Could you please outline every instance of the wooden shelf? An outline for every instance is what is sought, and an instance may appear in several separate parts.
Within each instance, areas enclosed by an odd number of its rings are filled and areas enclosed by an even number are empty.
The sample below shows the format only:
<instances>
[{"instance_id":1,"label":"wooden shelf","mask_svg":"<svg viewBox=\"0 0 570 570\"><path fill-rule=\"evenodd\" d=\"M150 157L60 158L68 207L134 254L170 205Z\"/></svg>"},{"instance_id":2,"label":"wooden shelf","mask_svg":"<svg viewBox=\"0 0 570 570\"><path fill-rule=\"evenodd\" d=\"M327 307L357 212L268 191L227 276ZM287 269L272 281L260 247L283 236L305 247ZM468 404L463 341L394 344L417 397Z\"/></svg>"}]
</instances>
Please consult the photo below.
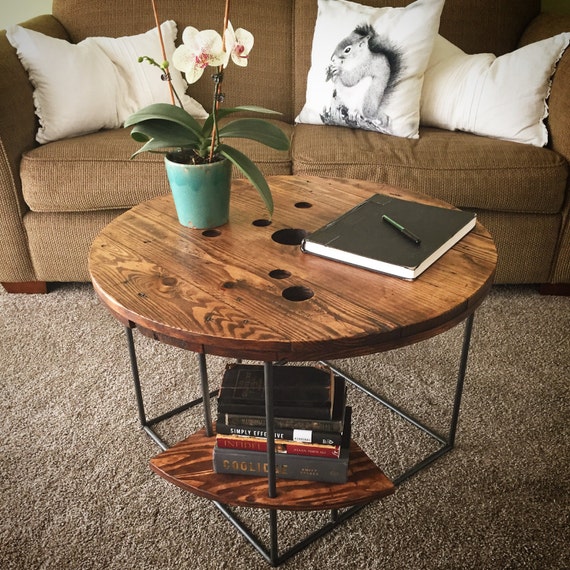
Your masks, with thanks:
<instances>
[{"instance_id":1,"label":"wooden shelf","mask_svg":"<svg viewBox=\"0 0 570 570\"><path fill-rule=\"evenodd\" d=\"M207 436L204 429L155 456L150 463L152 470L165 479L185 490L208 499L232 506L241 506L287 510L314 510L339 509L371 501L392 494L395 490L395 486L369 458L355 442L351 440L348 482L341 484L334 484L299 480L277 479L277 497L269 498L267 492L267 478L261 477L216 474L213 469L212 454L216 438Z\"/></svg>"}]
</instances>

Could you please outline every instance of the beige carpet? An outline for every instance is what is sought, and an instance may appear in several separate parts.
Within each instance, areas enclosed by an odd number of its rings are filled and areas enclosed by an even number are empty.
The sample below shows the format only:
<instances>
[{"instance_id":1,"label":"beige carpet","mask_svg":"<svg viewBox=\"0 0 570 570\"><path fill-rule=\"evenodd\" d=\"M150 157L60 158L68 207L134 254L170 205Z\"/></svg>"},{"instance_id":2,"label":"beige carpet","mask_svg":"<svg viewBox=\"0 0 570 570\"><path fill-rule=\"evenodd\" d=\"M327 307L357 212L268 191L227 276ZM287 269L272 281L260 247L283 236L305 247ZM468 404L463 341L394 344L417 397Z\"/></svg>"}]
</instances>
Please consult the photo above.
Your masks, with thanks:
<instances>
[{"instance_id":1,"label":"beige carpet","mask_svg":"<svg viewBox=\"0 0 570 570\"><path fill-rule=\"evenodd\" d=\"M159 450L139 428L123 329L105 312L89 285L62 285L46 296L0 295L0 567L4 569L259 569L269 567L209 502L180 490L150 472L147 461ZM570 298L541 297L531 288L497 287L476 314L456 450L400 487L395 495L367 507L341 527L280 566L289 569L361 568L390 570L453 569L570 569L570 393ZM463 327L458 328L417 346L339 364L439 427L446 424ZM199 394L196 356L136 336L145 391L151 416ZM351 391L354 414L354 437L392 476L432 446L393 416ZM283 549L323 520L323 514L287 513L279 517ZM192 411L162 427L162 432L171 444L200 427L201 414ZM264 511L239 509L263 536L268 518ZM215 386L225 360L213 358L209 364L211 384Z\"/></svg>"}]
</instances>

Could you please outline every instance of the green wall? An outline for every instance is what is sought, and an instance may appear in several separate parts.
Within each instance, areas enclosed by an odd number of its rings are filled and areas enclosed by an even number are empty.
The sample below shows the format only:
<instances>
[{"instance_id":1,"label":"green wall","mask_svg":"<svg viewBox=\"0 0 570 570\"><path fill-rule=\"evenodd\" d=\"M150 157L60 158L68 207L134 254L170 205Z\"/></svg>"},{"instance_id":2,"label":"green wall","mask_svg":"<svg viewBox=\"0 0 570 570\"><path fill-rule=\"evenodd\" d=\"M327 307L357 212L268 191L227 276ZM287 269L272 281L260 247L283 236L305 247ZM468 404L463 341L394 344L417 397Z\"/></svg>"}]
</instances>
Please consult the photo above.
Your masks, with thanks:
<instances>
[{"instance_id":1,"label":"green wall","mask_svg":"<svg viewBox=\"0 0 570 570\"><path fill-rule=\"evenodd\" d=\"M0 0L0 29L5 29L10 26L24 21L38 15L51 13L52 0L19 0L17 2L6 0Z\"/></svg>"},{"instance_id":2,"label":"green wall","mask_svg":"<svg viewBox=\"0 0 570 570\"><path fill-rule=\"evenodd\" d=\"M570 0L542 0L542 7L543 11L556 12L567 14L570 14Z\"/></svg>"}]
</instances>

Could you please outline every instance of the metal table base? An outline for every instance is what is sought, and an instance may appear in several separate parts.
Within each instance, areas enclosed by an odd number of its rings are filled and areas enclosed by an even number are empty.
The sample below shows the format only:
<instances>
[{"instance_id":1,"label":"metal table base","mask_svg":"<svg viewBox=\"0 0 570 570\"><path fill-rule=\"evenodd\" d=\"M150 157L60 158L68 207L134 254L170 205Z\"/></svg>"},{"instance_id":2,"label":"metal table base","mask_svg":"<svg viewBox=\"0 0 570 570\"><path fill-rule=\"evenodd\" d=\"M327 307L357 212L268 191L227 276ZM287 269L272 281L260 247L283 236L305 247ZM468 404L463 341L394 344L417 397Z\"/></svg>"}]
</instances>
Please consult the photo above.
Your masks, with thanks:
<instances>
[{"instance_id":1,"label":"metal table base","mask_svg":"<svg viewBox=\"0 0 570 570\"><path fill-rule=\"evenodd\" d=\"M474 314L472 313L465 321L458 374L448 433L442 436L385 398L371 390L327 361L321 361L349 383L437 442L441 447L392 480L394 485L398 486L454 448L468 357ZM341 510L332 510L328 522L282 553L279 552L277 516L277 510L269 508L270 544L266 545L257 537L253 530L235 514L230 506L213 501L222 514L226 517L271 566L276 567L312 543L330 532L360 511L369 503L360 504ZM147 418L144 403L132 329L126 326L127 340L140 424L149 437L163 450L170 448L154 429L154 425L203 403L205 431L208 436L213 435L210 399L216 395L218 390L209 391L206 357L202 352L198 354L199 359L202 396L152 419ZM272 376L274 363L265 361L264 366L268 443L268 496L276 497L276 486L274 444L273 389Z\"/></svg>"}]
</instances>

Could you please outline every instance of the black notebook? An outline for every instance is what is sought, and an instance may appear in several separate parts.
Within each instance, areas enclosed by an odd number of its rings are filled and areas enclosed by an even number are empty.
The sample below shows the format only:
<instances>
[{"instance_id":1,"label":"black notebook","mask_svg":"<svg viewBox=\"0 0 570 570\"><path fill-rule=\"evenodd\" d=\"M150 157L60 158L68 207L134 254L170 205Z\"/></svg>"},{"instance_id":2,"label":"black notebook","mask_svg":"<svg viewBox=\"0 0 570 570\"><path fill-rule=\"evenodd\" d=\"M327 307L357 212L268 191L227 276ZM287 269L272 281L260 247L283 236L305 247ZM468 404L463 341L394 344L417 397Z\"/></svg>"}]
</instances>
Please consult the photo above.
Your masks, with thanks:
<instances>
[{"instance_id":1,"label":"black notebook","mask_svg":"<svg viewBox=\"0 0 570 570\"><path fill-rule=\"evenodd\" d=\"M300 245L303 251L368 269L410 279L416 278L471 230L476 225L476 214L469 212L426 205L376 193L370 198L306 237Z\"/></svg>"}]
</instances>

